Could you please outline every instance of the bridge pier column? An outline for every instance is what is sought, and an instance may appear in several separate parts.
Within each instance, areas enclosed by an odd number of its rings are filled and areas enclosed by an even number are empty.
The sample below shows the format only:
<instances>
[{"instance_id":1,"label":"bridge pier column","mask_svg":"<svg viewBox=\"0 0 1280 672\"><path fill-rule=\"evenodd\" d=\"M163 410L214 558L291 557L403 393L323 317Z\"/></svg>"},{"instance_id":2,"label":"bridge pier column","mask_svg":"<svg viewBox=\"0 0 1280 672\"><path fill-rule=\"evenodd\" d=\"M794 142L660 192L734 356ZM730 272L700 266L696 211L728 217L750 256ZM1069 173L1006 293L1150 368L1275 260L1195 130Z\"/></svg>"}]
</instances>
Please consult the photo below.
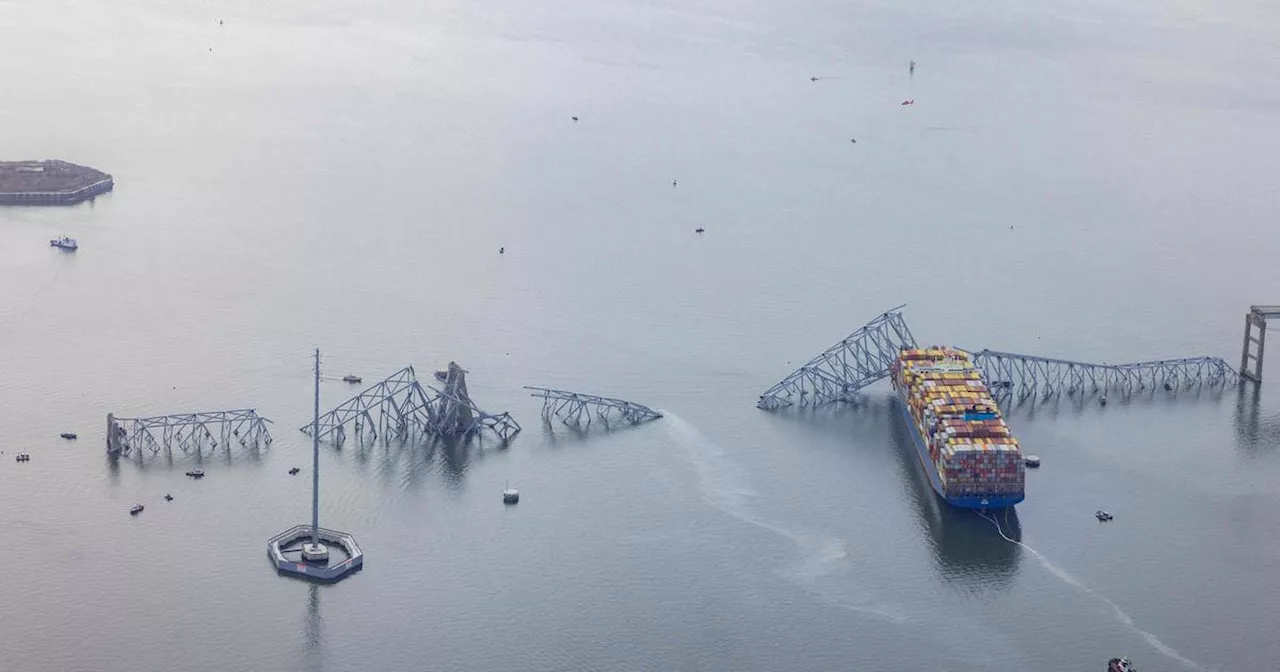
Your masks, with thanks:
<instances>
[{"instance_id":1,"label":"bridge pier column","mask_svg":"<svg viewBox=\"0 0 1280 672\"><path fill-rule=\"evenodd\" d=\"M1241 376L1252 381L1256 384L1260 384L1262 380L1262 375L1266 328L1266 318L1264 314L1256 310L1252 310L1245 316L1245 325L1240 372Z\"/></svg>"}]
</instances>

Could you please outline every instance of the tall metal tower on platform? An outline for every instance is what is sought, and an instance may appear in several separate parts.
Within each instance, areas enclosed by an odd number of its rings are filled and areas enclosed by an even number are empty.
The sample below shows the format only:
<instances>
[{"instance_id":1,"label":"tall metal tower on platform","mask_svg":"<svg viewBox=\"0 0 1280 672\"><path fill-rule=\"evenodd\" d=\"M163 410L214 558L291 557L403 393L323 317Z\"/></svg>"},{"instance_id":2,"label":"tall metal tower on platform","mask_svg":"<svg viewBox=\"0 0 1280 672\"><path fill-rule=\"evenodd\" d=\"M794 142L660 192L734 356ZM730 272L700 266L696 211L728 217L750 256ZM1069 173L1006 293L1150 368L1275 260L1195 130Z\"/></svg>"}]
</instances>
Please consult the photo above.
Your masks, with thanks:
<instances>
[{"instance_id":1,"label":"tall metal tower on platform","mask_svg":"<svg viewBox=\"0 0 1280 672\"><path fill-rule=\"evenodd\" d=\"M318 510L319 486L319 445L318 430L319 416L321 364L319 348L314 353L314 393L313 416L313 462L312 515L311 538L310 543L303 546L302 555L305 560L312 561L327 561L329 554L327 547L322 543L319 537Z\"/></svg>"},{"instance_id":2,"label":"tall metal tower on platform","mask_svg":"<svg viewBox=\"0 0 1280 672\"><path fill-rule=\"evenodd\" d=\"M363 551L349 533L320 528L318 518L319 482L319 437L321 360L318 348L314 355L314 393L312 435L313 463L311 524L295 526L270 539L268 543L268 554L280 572L294 574L321 581L337 580L362 567ZM343 551L346 557L336 563L330 564L331 556L329 544L335 545ZM297 553L302 561L296 561L288 556Z\"/></svg>"}]
</instances>

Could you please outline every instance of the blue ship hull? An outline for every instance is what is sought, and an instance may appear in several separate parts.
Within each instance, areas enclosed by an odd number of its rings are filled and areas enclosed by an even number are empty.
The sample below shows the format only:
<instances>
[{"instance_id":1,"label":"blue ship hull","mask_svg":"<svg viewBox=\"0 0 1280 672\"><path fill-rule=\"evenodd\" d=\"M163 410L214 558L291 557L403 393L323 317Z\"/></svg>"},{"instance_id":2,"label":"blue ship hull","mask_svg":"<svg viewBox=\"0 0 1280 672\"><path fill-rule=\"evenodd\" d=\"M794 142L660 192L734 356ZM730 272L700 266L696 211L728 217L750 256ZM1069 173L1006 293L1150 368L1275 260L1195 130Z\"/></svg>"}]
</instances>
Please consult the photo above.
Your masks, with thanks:
<instances>
[{"instance_id":1,"label":"blue ship hull","mask_svg":"<svg viewBox=\"0 0 1280 672\"><path fill-rule=\"evenodd\" d=\"M1022 501L1026 495L956 496L947 496L929 452L927 444L921 435L909 411L909 406L901 389L896 391L903 417L914 443L921 466L935 492L945 501L953 507L971 509L993 509L1009 507Z\"/></svg>"}]
</instances>

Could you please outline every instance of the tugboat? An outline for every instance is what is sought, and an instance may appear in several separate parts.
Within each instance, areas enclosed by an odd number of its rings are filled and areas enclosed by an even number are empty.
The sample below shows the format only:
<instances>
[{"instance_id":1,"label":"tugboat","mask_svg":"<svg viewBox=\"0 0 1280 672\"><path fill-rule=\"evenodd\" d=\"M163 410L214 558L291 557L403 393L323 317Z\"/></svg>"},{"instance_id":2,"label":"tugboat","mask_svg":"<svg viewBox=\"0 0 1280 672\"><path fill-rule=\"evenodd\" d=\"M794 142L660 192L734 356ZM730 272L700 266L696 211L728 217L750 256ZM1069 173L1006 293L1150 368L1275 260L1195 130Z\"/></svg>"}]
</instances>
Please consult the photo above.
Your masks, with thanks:
<instances>
[{"instance_id":1,"label":"tugboat","mask_svg":"<svg viewBox=\"0 0 1280 672\"><path fill-rule=\"evenodd\" d=\"M1137 672L1137 670L1128 658L1123 656L1118 658L1113 658L1108 661L1108 665L1107 672Z\"/></svg>"},{"instance_id":2,"label":"tugboat","mask_svg":"<svg viewBox=\"0 0 1280 672\"><path fill-rule=\"evenodd\" d=\"M62 432L59 437L70 440L74 440L77 439L77 434L70 432Z\"/></svg>"},{"instance_id":3,"label":"tugboat","mask_svg":"<svg viewBox=\"0 0 1280 672\"><path fill-rule=\"evenodd\" d=\"M56 247L66 250L73 251L78 250L78 245L75 239L62 235L56 239L50 240L50 245Z\"/></svg>"},{"instance_id":4,"label":"tugboat","mask_svg":"<svg viewBox=\"0 0 1280 672\"><path fill-rule=\"evenodd\" d=\"M202 469L196 468L198 469L193 469L186 472L186 475L193 478L201 478L205 475Z\"/></svg>"},{"instance_id":5,"label":"tugboat","mask_svg":"<svg viewBox=\"0 0 1280 672\"><path fill-rule=\"evenodd\" d=\"M135 516L144 510L143 505L139 504L135 504L130 510L130 514Z\"/></svg>"},{"instance_id":6,"label":"tugboat","mask_svg":"<svg viewBox=\"0 0 1280 672\"><path fill-rule=\"evenodd\" d=\"M354 384L362 383L362 379L358 376L352 374L348 374L342 378L343 382Z\"/></svg>"},{"instance_id":7,"label":"tugboat","mask_svg":"<svg viewBox=\"0 0 1280 672\"><path fill-rule=\"evenodd\" d=\"M1099 510L1095 512L1095 517L1101 522L1105 522L1110 521L1114 518L1111 514L1103 510Z\"/></svg>"}]
</instances>

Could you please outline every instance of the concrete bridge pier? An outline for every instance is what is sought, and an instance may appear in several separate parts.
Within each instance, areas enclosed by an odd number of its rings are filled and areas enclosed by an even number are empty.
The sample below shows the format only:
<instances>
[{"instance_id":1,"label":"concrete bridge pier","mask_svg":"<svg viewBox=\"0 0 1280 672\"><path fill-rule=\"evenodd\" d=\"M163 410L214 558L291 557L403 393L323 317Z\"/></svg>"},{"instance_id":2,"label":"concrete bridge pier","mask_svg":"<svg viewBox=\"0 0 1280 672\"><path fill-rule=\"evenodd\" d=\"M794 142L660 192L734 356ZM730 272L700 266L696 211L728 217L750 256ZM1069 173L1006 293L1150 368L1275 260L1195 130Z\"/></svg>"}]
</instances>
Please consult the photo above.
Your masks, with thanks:
<instances>
[{"instance_id":1,"label":"concrete bridge pier","mask_svg":"<svg viewBox=\"0 0 1280 672\"><path fill-rule=\"evenodd\" d=\"M1241 376L1259 385L1262 380L1263 364L1265 344L1266 324L1268 318L1280 317L1280 305L1253 305L1245 317L1245 324L1240 371Z\"/></svg>"}]
</instances>

